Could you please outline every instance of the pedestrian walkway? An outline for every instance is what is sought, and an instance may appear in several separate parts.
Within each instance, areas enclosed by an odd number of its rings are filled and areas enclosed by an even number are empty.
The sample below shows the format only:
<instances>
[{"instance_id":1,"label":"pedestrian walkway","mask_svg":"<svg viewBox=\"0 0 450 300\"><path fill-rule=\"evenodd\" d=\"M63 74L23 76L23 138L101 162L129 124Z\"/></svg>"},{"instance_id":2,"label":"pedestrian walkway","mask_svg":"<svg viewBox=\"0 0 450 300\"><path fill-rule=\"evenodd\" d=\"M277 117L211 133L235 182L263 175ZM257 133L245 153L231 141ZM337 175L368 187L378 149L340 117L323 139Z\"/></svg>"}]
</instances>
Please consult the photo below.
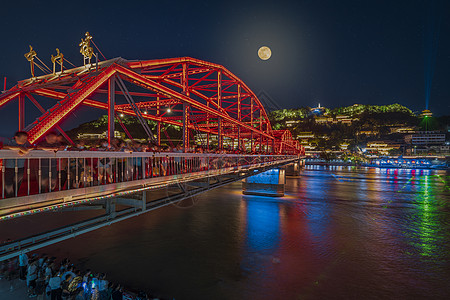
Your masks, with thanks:
<instances>
[{"instance_id":1,"label":"pedestrian walkway","mask_svg":"<svg viewBox=\"0 0 450 300\"><path fill-rule=\"evenodd\" d=\"M0 299L3 300L11 300L30 299L28 296L27 291L26 282L18 279L15 279L11 281L7 281L6 279L2 279L1 281L0 279ZM13 287L12 291L11 289L11 284Z\"/></svg>"}]
</instances>

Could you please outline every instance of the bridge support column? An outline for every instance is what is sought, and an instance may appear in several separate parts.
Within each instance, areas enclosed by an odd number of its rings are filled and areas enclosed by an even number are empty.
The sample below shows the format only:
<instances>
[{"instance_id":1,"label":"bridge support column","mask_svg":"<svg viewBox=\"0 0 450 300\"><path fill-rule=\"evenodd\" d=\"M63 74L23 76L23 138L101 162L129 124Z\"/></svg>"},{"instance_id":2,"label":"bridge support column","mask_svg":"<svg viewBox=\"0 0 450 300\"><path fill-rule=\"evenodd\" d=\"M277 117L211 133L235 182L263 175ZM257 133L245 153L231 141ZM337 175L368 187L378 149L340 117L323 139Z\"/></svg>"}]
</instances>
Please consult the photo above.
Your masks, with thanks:
<instances>
[{"instance_id":1,"label":"bridge support column","mask_svg":"<svg viewBox=\"0 0 450 300\"><path fill-rule=\"evenodd\" d=\"M111 218L115 218L116 214L116 206L115 199L106 199L105 202L105 207L106 215L107 215Z\"/></svg>"},{"instance_id":2,"label":"bridge support column","mask_svg":"<svg viewBox=\"0 0 450 300\"><path fill-rule=\"evenodd\" d=\"M142 211L145 211L146 210L147 198L147 191L144 190L142 193Z\"/></svg>"},{"instance_id":3,"label":"bridge support column","mask_svg":"<svg viewBox=\"0 0 450 300\"><path fill-rule=\"evenodd\" d=\"M240 132L240 128L238 125L237 132L237 147L238 151L241 151L241 141Z\"/></svg>"},{"instance_id":4,"label":"bridge support column","mask_svg":"<svg viewBox=\"0 0 450 300\"><path fill-rule=\"evenodd\" d=\"M262 147L263 141L262 134L260 134L259 141L259 152L262 152Z\"/></svg>"},{"instance_id":5,"label":"bridge support column","mask_svg":"<svg viewBox=\"0 0 450 300\"><path fill-rule=\"evenodd\" d=\"M19 123L18 126L18 130L21 131L24 129L25 125L24 119L25 117L25 109L24 104L25 106L25 101L24 94L22 93L20 93L18 99L18 104L19 108L18 109L18 119Z\"/></svg>"},{"instance_id":6,"label":"bridge support column","mask_svg":"<svg viewBox=\"0 0 450 300\"><path fill-rule=\"evenodd\" d=\"M221 150L223 149L223 142L222 125L221 119L219 116L218 121L218 149Z\"/></svg>"},{"instance_id":7,"label":"bridge support column","mask_svg":"<svg viewBox=\"0 0 450 300\"><path fill-rule=\"evenodd\" d=\"M161 122L159 121L157 121L157 145L160 146L161 146Z\"/></svg>"},{"instance_id":8,"label":"bridge support column","mask_svg":"<svg viewBox=\"0 0 450 300\"><path fill-rule=\"evenodd\" d=\"M189 149L189 121L188 116L189 118L188 105L185 103L183 103L183 152L186 153Z\"/></svg>"},{"instance_id":9,"label":"bridge support column","mask_svg":"<svg viewBox=\"0 0 450 300\"><path fill-rule=\"evenodd\" d=\"M157 121L157 145L160 146L161 146L161 122L159 121ZM160 116L160 106L158 103L156 113L159 118ZM157 101L159 104L159 97L157 97Z\"/></svg>"},{"instance_id":10,"label":"bridge support column","mask_svg":"<svg viewBox=\"0 0 450 300\"><path fill-rule=\"evenodd\" d=\"M114 136L115 126L115 78L113 75L108 81L108 129L107 133L108 135L108 146L111 147L112 140L114 139L115 135Z\"/></svg>"},{"instance_id":11,"label":"bridge support column","mask_svg":"<svg viewBox=\"0 0 450 300\"><path fill-rule=\"evenodd\" d=\"M300 168L301 170L300 164L300 160L297 161L286 166L286 175L289 176L299 176L300 174Z\"/></svg>"},{"instance_id":12,"label":"bridge support column","mask_svg":"<svg viewBox=\"0 0 450 300\"><path fill-rule=\"evenodd\" d=\"M257 195L275 197L280 197L284 196L285 188L285 168L275 168L256 175L248 177L242 181L242 187L244 195Z\"/></svg>"}]
</instances>

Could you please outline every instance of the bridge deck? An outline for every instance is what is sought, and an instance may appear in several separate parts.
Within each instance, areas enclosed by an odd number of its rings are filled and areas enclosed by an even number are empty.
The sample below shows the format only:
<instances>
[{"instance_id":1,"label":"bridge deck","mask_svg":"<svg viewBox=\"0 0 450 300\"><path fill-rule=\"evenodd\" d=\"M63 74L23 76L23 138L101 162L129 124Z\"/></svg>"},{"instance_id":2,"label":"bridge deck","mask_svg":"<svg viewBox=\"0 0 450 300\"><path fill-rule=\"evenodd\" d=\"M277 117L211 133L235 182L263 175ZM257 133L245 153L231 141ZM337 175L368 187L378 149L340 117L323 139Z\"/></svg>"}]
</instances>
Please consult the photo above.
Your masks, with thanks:
<instances>
[{"instance_id":1,"label":"bridge deck","mask_svg":"<svg viewBox=\"0 0 450 300\"><path fill-rule=\"evenodd\" d=\"M119 152L99 152L95 151L75 152L60 152L54 153L43 151L31 151L27 156L19 156L13 151L1 150L0 157L3 161L1 178L0 221L24 215L72 205L76 205L103 198L118 196L138 191L166 186L178 182L183 182L245 170L249 168L262 167L290 160L296 156L276 155L236 155L183 153ZM22 185L20 182L23 175Z\"/></svg>"}]
</instances>

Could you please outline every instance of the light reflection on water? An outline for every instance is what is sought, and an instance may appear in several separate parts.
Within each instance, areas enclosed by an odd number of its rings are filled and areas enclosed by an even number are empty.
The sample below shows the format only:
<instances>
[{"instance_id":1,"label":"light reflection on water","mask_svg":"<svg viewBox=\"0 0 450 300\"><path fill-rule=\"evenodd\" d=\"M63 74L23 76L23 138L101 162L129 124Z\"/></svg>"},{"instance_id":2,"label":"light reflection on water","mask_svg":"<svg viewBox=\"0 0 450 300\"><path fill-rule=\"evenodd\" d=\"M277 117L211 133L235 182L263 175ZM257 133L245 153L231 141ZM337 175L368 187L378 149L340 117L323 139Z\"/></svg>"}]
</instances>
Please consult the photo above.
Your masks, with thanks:
<instances>
[{"instance_id":1,"label":"light reflection on water","mask_svg":"<svg viewBox=\"0 0 450 300\"><path fill-rule=\"evenodd\" d=\"M450 296L450 216L449 176L445 172L425 170L405 170L341 167L328 168L309 165L298 177L287 179L286 196L282 198L242 196L239 182L204 194L192 209L182 210L172 207L161 209L135 219L126 221L51 247L47 251L59 255L63 254L81 262L83 266L107 272L109 277L134 288L151 290L180 299L376 299L380 298L399 299L426 298L445 299Z\"/></svg>"}]
</instances>

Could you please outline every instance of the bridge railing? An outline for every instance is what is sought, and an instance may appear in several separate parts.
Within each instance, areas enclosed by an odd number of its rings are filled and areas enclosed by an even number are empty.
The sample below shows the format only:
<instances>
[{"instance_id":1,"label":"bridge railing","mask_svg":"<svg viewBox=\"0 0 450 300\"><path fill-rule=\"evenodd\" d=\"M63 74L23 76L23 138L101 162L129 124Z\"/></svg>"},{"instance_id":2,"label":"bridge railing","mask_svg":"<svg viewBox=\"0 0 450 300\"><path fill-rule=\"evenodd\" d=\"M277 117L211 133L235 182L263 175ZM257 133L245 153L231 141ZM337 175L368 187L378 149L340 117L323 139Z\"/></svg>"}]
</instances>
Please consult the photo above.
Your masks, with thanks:
<instances>
[{"instance_id":1,"label":"bridge railing","mask_svg":"<svg viewBox=\"0 0 450 300\"><path fill-rule=\"evenodd\" d=\"M21 156L15 151L7 150L0 150L1 176L1 186L0 199L33 195L75 189L148 179L158 177L179 175L204 171L209 171L230 168L241 168L285 160L294 157L286 155L251 155L183 153L124 152L92 151L65 151L53 152L34 150L25 155Z\"/></svg>"}]
</instances>

